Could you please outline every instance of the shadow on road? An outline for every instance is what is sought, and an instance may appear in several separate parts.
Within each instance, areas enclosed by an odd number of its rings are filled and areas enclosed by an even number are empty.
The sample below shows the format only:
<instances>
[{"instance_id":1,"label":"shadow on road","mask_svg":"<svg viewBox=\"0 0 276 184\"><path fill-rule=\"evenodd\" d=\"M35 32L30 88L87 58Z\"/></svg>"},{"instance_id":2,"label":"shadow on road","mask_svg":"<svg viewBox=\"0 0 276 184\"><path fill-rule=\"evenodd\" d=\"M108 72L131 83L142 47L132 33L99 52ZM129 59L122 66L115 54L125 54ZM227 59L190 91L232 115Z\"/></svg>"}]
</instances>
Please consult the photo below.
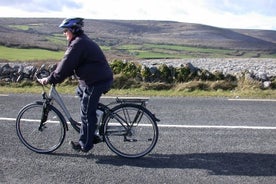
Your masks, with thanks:
<instances>
[{"instance_id":1,"label":"shadow on road","mask_svg":"<svg viewBox=\"0 0 276 184\"><path fill-rule=\"evenodd\" d=\"M96 164L103 164L119 166L124 166L124 165L136 167L147 168L165 168L188 169L201 169L206 170L212 175L228 175L251 176L276 176L276 155L272 154L243 153L199 153L178 155L176 154L151 154L147 156L141 158L135 159L130 159L122 158L116 155L104 156L90 154L86 155L80 154L54 153L51 155L66 157L82 157L86 159L91 159L96 160Z\"/></svg>"},{"instance_id":2,"label":"shadow on road","mask_svg":"<svg viewBox=\"0 0 276 184\"><path fill-rule=\"evenodd\" d=\"M189 169L201 169L208 170L210 174L215 175L230 175L253 176L276 176L276 155L270 154L239 153L200 153L198 154L194 154L174 155L167 155L155 154L151 155L138 159L129 159L119 158L116 156L97 156L93 157L91 154L91 159L97 159L96 163L101 164L109 164L118 166L127 165L136 167L151 168L166 168Z\"/></svg>"}]
</instances>

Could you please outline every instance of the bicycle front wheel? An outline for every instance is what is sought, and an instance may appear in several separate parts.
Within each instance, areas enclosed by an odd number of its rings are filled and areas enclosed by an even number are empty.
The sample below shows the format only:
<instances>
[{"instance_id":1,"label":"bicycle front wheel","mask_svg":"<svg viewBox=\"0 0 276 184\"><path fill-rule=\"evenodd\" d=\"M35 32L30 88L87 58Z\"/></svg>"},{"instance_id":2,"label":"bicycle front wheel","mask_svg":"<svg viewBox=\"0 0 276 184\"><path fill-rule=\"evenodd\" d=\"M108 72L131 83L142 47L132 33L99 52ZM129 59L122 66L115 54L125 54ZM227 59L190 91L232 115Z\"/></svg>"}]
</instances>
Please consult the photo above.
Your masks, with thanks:
<instances>
[{"instance_id":1,"label":"bicycle front wheel","mask_svg":"<svg viewBox=\"0 0 276 184\"><path fill-rule=\"evenodd\" d=\"M115 153L120 156L128 158L136 158L141 157L147 154L152 151L156 144L158 139L158 128L154 117L152 113L142 106L135 104L121 104L111 109L111 113L106 117L104 125L104 135L105 141L109 148Z\"/></svg>"},{"instance_id":2,"label":"bicycle front wheel","mask_svg":"<svg viewBox=\"0 0 276 184\"><path fill-rule=\"evenodd\" d=\"M49 153L55 150L60 147L64 140L66 132L66 127L64 118L61 114L54 106L48 105L48 111L46 119L45 118L42 122L43 102L37 102L28 105L22 108L19 113L16 120L16 128L17 134L21 142L29 149L35 152L40 153Z\"/></svg>"}]
</instances>

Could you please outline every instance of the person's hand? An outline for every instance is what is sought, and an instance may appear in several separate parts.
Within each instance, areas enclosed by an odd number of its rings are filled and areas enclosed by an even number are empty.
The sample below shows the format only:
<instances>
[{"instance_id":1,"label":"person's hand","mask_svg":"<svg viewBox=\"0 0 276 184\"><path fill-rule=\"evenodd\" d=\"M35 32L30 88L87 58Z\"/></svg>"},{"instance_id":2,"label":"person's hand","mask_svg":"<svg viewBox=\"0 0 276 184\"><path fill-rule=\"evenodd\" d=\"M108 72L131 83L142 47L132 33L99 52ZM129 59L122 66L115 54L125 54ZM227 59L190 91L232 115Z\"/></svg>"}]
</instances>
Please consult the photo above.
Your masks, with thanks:
<instances>
[{"instance_id":1,"label":"person's hand","mask_svg":"<svg viewBox=\"0 0 276 184\"><path fill-rule=\"evenodd\" d=\"M48 83L48 78L41 78L43 79L38 79L38 82L42 84L43 85L47 85Z\"/></svg>"}]
</instances>

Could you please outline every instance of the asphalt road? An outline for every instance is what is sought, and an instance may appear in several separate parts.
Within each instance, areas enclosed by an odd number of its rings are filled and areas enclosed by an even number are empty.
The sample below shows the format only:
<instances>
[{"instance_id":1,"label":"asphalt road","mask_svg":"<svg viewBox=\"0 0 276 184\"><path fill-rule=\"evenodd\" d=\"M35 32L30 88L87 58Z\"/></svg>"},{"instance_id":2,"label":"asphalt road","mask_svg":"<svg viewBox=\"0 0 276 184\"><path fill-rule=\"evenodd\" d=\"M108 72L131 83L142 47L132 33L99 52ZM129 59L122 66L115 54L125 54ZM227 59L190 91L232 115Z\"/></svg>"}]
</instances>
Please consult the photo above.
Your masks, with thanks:
<instances>
[{"instance_id":1,"label":"asphalt road","mask_svg":"<svg viewBox=\"0 0 276 184\"><path fill-rule=\"evenodd\" d=\"M223 98L192 98L186 97L180 98L151 98L147 107L160 119L159 126L160 135L156 148L148 155L139 159L126 159L116 156L104 143L98 144L87 154L74 152L67 143L71 140L77 140L78 134L71 128L67 133L65 143L56 151L52 154L37 154L24 147L17 138L14 120L20 108L26 104L40 99L40 95L0 95L0 154L0 183L24 183L28 184L35 183L113 183L117 184L130 183L176 184L191 183L267 183L276 184L276 101L234 100ZM65 102L73 116L78 120L78 99L72 96L64 96ZM111 99L102 99L106 103Z\"/></svg>"}]
</instances>

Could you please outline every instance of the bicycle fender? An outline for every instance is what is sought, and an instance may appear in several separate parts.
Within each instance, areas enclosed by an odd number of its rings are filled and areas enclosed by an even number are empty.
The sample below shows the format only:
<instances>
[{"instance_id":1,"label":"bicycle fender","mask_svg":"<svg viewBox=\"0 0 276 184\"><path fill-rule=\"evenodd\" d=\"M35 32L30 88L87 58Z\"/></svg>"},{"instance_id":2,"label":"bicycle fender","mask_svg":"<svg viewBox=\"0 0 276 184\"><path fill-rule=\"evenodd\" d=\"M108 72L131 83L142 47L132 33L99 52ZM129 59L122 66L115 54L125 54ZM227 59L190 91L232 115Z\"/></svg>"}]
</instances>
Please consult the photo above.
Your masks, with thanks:
<instances>
[{"instance_id":1,"label":"bicycle fender","mask_svg":"<svg viewBox=\"0 0 276 184\"><path fill-rule=\"evenodd\" d=\"M156 117L155 114L152 113L153 116L156 122L160 122L161 120Z\"/></svg>"}]
</instances>

